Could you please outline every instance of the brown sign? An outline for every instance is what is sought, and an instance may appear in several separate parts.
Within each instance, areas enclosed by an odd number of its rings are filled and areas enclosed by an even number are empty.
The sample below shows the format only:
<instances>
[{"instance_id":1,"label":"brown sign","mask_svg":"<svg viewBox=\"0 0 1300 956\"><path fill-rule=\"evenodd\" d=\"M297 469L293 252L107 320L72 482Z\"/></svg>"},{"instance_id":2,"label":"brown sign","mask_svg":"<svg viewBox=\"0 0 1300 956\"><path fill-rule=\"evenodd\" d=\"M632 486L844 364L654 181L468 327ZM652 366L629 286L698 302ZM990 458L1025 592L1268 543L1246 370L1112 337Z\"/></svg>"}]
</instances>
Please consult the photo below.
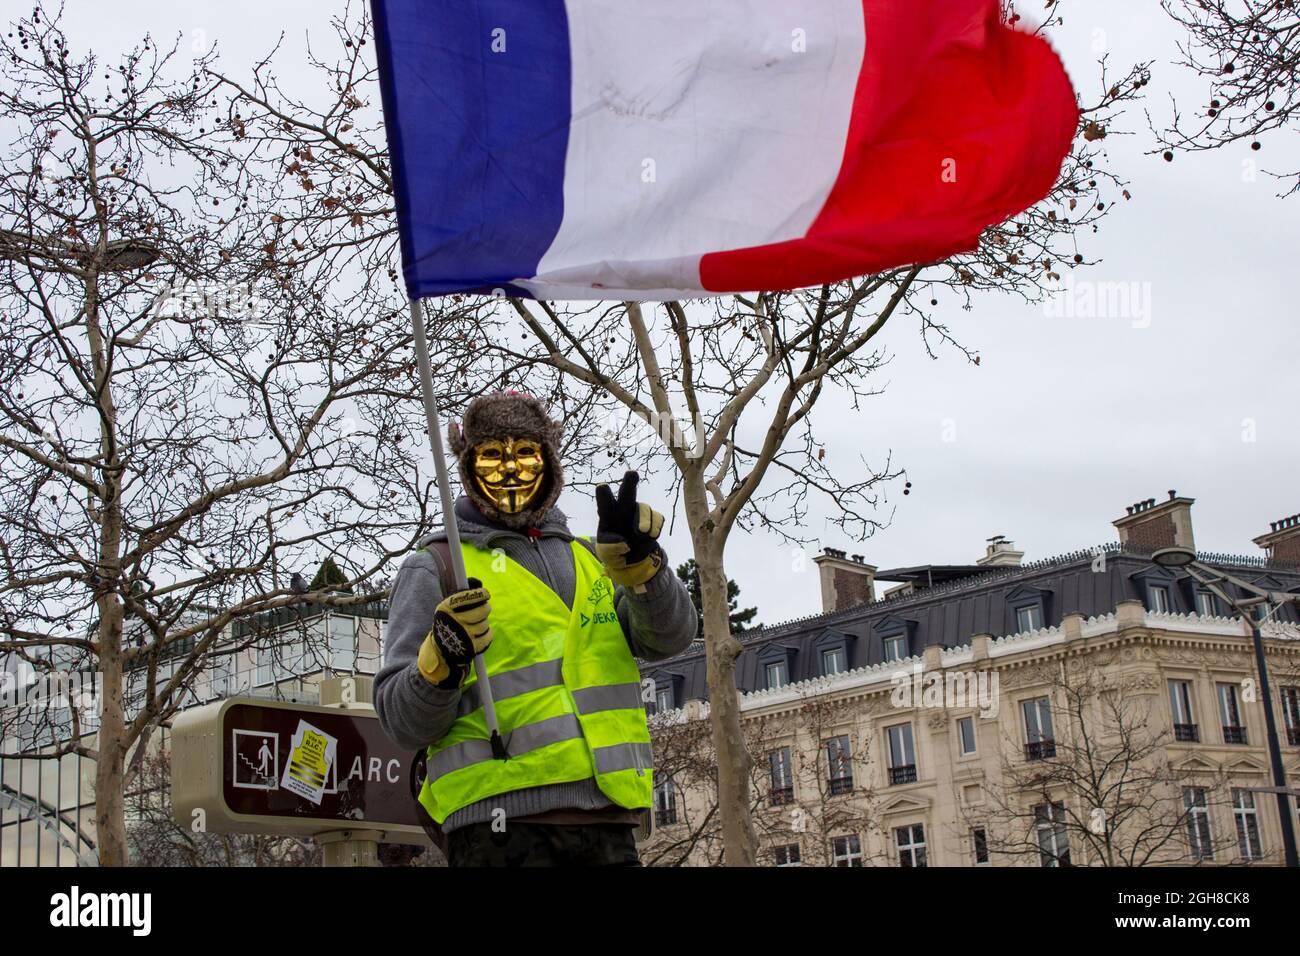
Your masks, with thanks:
<instances>
[{"instance_id":1,"label":"brown sign","mask_svg":"<svg viewBox=\"0 0 1300 956\"><path fill-rule=\"evenodd\" d=\"M200 832L314 834L351 829L384 831L387 842L428 842L421 825L429 818L411 796L409 779L414 753L397 747L385 735L373 710L366 706L330 707L243 698L217 702L179 714L173 725L172 807L177 823Z\"/></svg>"},{"instance_id":2,"label":"brown sign","mask_svg":"<svg viewBox=\"0 0 1300 956\"><path fill-rule=\"evenodd\" d=\"M375 716L355 716L347 711L307 712L240 703L227 709L222 721L225 755L223 762L223 789L227 807L236 813L258 816L276 816L419 826L423 812L410 796L408 775L413 754L399 750L383 733ZM302 723L337 741L334 758L324 765L320 804L283 786L286 770L293 761L293 740Z\"/></svg>"}]
</instances>

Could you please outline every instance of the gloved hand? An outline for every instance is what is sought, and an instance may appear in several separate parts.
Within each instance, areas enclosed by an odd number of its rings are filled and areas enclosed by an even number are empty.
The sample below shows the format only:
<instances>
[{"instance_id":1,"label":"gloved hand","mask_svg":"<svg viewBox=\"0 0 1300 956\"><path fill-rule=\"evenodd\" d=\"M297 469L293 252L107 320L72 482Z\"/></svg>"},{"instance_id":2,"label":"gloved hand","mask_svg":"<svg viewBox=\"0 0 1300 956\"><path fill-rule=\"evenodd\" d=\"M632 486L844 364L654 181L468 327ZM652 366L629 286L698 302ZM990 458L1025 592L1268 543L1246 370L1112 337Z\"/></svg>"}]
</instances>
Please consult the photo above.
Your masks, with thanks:
<instances>
[{"instance_id":1,"label":"gloved hand","mask_svg":"<svg viewBox=\"0 0 1300 956\"><path fill-rule=\"evenodd\" d=\"M459 684L464 678L475 655L486 650L492 641L492 633L488 618L491 610L489 593L478 579L472 578L468 581L469 588L447 595L436 607L433 627L423 642L418 656L417 665L423 677L434 685Z\"/></svg>"},{"instance_id":2,"label":"gloved hand","mask_svg":"<svg viewBox=\"0 0 1300 956\"><path fill-rule=\"evenodd\" d=\"M664 518L647 504L636 502L636 490L639 479L637 472L628 470L624 475L616 500L607 483L596 487L598 522L595 550L606 571L615 584L643 590L645 585L659 570L666 559L656 540L662 529Z\"/></svg>"}]
</instances>

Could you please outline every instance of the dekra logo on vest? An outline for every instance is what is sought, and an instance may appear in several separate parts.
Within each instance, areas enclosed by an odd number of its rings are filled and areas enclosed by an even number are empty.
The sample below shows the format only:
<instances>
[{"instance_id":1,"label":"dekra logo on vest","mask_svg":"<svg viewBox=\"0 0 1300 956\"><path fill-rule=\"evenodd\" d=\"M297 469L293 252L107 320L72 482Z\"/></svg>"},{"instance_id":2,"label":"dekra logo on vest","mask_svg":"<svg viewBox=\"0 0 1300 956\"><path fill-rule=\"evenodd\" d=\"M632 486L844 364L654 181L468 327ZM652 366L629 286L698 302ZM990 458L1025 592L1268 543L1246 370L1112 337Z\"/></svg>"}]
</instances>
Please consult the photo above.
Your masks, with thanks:
<instances>
[{"instance_id":1,"label":"dekra logo on vest","mask_svg":"<svg viewBox=\"0 0 1300 956\"><path fill-rule=\"evenodd\" d=\"M594 608L598 607L602 604L612 604L613 596L613 590L608 580L602 577L596 580L587 597L587 604ZM590 624L617 623L617 615L614 611L592 610L591 614L580 612L580 625L585 628Z\"/></svg>"}]
</instances>

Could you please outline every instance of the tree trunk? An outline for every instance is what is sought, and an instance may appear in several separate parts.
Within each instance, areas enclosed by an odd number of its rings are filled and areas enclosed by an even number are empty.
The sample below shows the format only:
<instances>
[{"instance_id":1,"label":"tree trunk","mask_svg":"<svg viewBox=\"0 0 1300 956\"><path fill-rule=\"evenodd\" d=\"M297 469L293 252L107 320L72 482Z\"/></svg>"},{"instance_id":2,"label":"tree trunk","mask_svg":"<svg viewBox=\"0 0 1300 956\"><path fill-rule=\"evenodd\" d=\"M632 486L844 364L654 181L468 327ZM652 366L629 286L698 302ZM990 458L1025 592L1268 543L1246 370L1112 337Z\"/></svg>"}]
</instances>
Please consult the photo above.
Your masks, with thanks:
<instances>
[{"instance_id":1,"label":"tree trunk","mask_svg":"<svg viewBox=\"0 0 1300 956\"><path fill-rule=\"evenodd\" d=\"M98 857L101 866L126 866L128 862L125 823L124 758L125 717L123 707L123 676L121 642L122 621L117 601L105 596L101 601L101 649L99 660L103 675L102 711L97 736L97 756L95 776L95 811ZM105 604L113 607L105 613Z\"/></svg>"},{"instance_id":2,"label":"tree trunk","mask_svg":"<svg viewBox=\"0 0 1300 956\"><path fill-rule=\"evenodd\" d=\"M735 663L742 646L730 633L727 581L723 559L724 538L717 532L709 511L706 491L688 478L684 492L700 582L710 704L710 717L718 771L718 805L724 843L725 863L730 866L754 866L756 862L756 837L751 816L750 789L751 758L746 748L741 728L739 698L735 677Z\"/></svg>"},{"instance_id":3,"label":"tree trunk","mask_svg":"<svg viewBox=\"0 0 1300 956\"><path fill-rule=\"evenodd\" d=\"M94 374L95 398L100 416L100 445L104 463L100 471L101 490L98 505L100 542L93 579L99 622L99 664L103 674L104 691L100 724L97 733L96 791L96 821L100 866L127 866L128 860L125 826L125 758L127 747L127 732L123 696L124 687L123 606L115 594L121 579L121 542L123 523L121 506L122 474L116 430L117 416L109 355L100 323L97 277L87 279L85 308L87 340ZM96 208L104 215L99 201Z\"/></svg>"}]
</instances>

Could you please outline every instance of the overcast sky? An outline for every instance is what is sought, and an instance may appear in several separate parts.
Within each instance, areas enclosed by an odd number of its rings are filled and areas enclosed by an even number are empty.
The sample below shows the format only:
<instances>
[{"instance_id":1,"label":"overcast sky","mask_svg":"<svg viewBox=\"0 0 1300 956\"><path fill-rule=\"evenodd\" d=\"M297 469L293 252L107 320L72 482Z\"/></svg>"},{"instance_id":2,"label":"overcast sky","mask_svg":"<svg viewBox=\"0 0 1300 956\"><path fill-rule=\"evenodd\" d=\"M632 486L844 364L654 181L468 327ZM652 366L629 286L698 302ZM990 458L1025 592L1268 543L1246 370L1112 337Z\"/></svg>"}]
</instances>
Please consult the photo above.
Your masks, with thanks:
<instances>
[{"instance_id":1,"label":"overcast sky","mask_svg":"<svg viewBox=\"0 0 1300 956\"><path fill-rule=\"evenodd\" d=\"M864 450L875 461L888 449L913 483L911 496L891 491L892 525L867 542L851 542L828 528L823 543L864 554L879 567L974 561L992 534L1006 534L1034 560L1116 539L1111 523L1132 502L1174 490L1197 499L1193 512L1197 545L1204 550L1258 554L1250 539L1268 530L1269 521L1300 511L1300 409L1297 380L1297 251L1300 247L1300 197L1280 201L1277 184L1261 173L1250 182L1244 162L1280 169L1300 166L1290 137L1272 137L1258 154L1242 147L1166 162L1146 154L1152 145L1140 110L1126 121L1135 136L1107 138L1113 166L1129 183L1134 199L1119 206L1083 248L1102 263L1080 279L1132 283L1150 301L1150 316L1067 318L994 297L979 301L970 313L951 308L939 315L983 361L975 368L953 353L929 360L913 327L901 324L886 330L886 343L894 355L887 393L854 419L823 407L819 437L828 442L828 455L851 462ZM65 24L77 46L112 56L148 31L161 40L181 33L190 43L218 41L224 68L232 74L268 49L282 30L289 34L277 71L292 86L305 32L317 30L324 41L327 18L343 3L299 0L147 3L68 0ZM1095 44L1104 43L1118 76L1134 60L1156 60L1147 106L1158 119L1168 117L1170 90L1189 108L1204 101L1204 87L1171 66L1178 34L1152 1L1078 0L1053 38L1085 100L1096 100ZM816 574L790 575L790 550L763 538L733 542L727 569L768 624L819 609ZM594 507L580 501L561 501L583 531L594 522ZM688 555L688 539L678 530L666 544L672 559ZM823 534L819 515L811 533Z\"/></svg>"}]
</instances>

